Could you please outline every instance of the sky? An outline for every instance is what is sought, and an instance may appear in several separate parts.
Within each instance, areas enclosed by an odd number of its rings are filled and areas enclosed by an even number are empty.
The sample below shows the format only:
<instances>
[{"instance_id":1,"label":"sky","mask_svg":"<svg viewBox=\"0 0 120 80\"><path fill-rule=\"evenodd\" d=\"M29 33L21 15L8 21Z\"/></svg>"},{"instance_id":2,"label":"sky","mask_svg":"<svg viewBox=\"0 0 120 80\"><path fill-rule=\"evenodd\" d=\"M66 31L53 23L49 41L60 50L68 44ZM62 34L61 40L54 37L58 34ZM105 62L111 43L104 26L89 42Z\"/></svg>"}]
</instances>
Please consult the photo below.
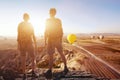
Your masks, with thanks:
<instances>
[{"instance_id":1,"label":"sky","mask_svg":"<svg viewBox=\"0 0 120 80\"><path fill-rule=\"evenodd\" d=\"M64 33L120 33L120 0L0 0L0 36L17 36L17 29L18 25L22 20L23 22L23 15L24 13L28 13L30 16L30 22L32 23L36 35L42 35L44 32L45 26L45 22L48 17L49 19L49 9L52 8L56 8L57 12L56 17L60 19L61 19Z\"/></svg>"}]
</instances>

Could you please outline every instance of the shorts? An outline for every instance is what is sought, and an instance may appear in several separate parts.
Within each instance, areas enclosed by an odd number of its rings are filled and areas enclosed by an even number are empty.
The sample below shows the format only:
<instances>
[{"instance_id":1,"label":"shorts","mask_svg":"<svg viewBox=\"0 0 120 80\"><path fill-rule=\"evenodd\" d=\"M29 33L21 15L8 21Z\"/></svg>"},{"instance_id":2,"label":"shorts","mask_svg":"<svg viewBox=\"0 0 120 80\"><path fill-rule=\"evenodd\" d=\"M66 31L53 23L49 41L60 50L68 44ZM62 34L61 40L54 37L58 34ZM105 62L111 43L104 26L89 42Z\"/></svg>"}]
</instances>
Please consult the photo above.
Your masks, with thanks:
<instances>
[{"instance_id":1,"label":"shorts","mask_svg":"<svg viewBox=\"0 0 120 80\"><path fill-rule=\"evenodd\" d=\"M55 47L57 49L60 54L63 50L62 45L62 39L48 39L47 49L47 53L50 54L55 53Z\"/></svg>"},{"instance_id":2,"label":"shorts","mask_svg":"<svg viewBox=\"0 0 120 80\"><path fill-rule=\"evenodd\" d=\"M29 54L27 55L34 56L35 51L34 53L34 47L32 43L30 44L22 45L22 48L20 45L20 55L22 56L26 56L26 52L27 53Z\"/></svg>"}]
</instances>

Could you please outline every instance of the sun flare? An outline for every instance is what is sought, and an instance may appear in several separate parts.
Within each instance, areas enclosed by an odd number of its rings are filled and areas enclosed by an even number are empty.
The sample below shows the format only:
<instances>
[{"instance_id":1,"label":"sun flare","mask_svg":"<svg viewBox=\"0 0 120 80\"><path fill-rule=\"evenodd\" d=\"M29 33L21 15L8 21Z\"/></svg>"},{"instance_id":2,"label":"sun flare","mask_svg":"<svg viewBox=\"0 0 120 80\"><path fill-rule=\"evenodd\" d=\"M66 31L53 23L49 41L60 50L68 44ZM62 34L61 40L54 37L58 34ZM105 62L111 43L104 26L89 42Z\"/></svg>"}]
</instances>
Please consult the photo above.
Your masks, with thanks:
<instances>
[{"instance_id":1,"label":"sun flare","mask_svg":"<svg viewBox=\"0 0 120 80\"><path fill-rule=\"evenodd\" d=\"M35 36L40 36L44 34L45 24L45 20L40 19L42 20L38 19L34 19L33 17L30 21L33 26L35 34L37 35Z\"/></svg>"}]
</instances>

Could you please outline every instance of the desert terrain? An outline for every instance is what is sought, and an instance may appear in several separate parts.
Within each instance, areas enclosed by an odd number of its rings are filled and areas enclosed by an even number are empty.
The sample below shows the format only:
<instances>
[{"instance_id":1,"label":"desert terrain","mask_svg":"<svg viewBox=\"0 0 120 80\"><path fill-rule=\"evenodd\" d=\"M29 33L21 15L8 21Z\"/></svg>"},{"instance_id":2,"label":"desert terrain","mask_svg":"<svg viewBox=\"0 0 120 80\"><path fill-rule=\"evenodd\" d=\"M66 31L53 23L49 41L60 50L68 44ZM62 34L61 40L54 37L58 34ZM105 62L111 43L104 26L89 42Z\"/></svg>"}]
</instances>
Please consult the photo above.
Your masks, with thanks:
<instances>
[{"instance_id":1,"label":"desert terrain","mask_svg":"<svg viewBox=\"0 0 120 80\"><path fill-rule=\"evenodd\" d=\"M102 59L108 63L108 64L113 66L114 67L120 72L120 36L106 36L105 38L101 40L99 39L91 39L83 40L85 39L81 40L83 39L80 40L80 38L77 42L77 44L78 44L91 52L98 57Z\"/></svg>"},{"instance_id":2,"label":"desert terrain","mask_svg":"<svg viewBox=\"0 0 120 80\"><path fill-rule=\"evenodd\" d=\"M64 36L63 43L63 49L65 56L67 60L67 64L71 72L72 71L84 71L84 72L93 74L96 76L100 77L104 77L112 79L119 79L120 77L120 36L116 35L118 36L111 35L113 36L104 36L104 38L102 39L94 38L94 39L87 35L88 36L77 36L77 39L75 43L71 45L71 43L70 45ZM19 52L17 49L17 43L16 38L6 38L2 37L1 39L0 37L0 69L12 68L12 70L17 71L19 71ZM46 52L46 49L44 45L44 41L43 37L39 38L37 40L38 49L36 55L36 70L37 72L39 68L41 72L42 70L44 71L40 73L46 72L45 71L48 67L48 56ZM63 64L61 59L60 56L57 51L56 51L54 55L54 70L52 71L56 71L63 70ZM29 54L27 57L27 70L29 71L31 67L31 64ZM90 56L89 54L90 52ZM110 65L110 69L109 67Z\"/></svg>"}]
</instances>

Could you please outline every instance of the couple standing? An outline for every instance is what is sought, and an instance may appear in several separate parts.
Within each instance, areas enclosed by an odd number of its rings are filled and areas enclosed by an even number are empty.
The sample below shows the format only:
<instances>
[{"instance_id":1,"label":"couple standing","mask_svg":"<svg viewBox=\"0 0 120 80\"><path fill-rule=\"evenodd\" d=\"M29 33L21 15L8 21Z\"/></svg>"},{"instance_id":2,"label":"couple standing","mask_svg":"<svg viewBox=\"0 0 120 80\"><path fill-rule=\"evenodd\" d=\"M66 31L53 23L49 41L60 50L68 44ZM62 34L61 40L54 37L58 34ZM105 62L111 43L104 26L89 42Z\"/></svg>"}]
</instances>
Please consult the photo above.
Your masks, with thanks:
<instances>
[{"instance_id":1,"label":"couple standing","mask_svg":"<svg viewBox=\"0 0 120 80\"><path fill-rule=\"evenodd\" d=\"M55 53L55 49L56 47L64 63L64 71L62 71L66 74L68 72L68 68L67 68L65 56L64 57L62 46L62 42L63 32L61 20L57 18L55 18L56 13L56 9L55 8L51 8L49 12L50 16L49 20L48 18L46 22L45 35L44 34L45 38L45 45L47 45L47 52L49 56L49 69L46 71L45 75L50 77L49 78L53 77L52 76L52 72L53 60L53 53ZM37 48L36 39L34 34L34 30L32 24L28 22L29 18L29 16L26 12L23 16L24 21L19 24L18 27L18 35L17 39L18 43L18 48L20 52L21 70L23 74L25 74L26 66L26 53L31 56L32 62L32 73L34 76L35 72L34 72L36 64L35 63L35 51Z\"/></svg>"}]
</instances>

